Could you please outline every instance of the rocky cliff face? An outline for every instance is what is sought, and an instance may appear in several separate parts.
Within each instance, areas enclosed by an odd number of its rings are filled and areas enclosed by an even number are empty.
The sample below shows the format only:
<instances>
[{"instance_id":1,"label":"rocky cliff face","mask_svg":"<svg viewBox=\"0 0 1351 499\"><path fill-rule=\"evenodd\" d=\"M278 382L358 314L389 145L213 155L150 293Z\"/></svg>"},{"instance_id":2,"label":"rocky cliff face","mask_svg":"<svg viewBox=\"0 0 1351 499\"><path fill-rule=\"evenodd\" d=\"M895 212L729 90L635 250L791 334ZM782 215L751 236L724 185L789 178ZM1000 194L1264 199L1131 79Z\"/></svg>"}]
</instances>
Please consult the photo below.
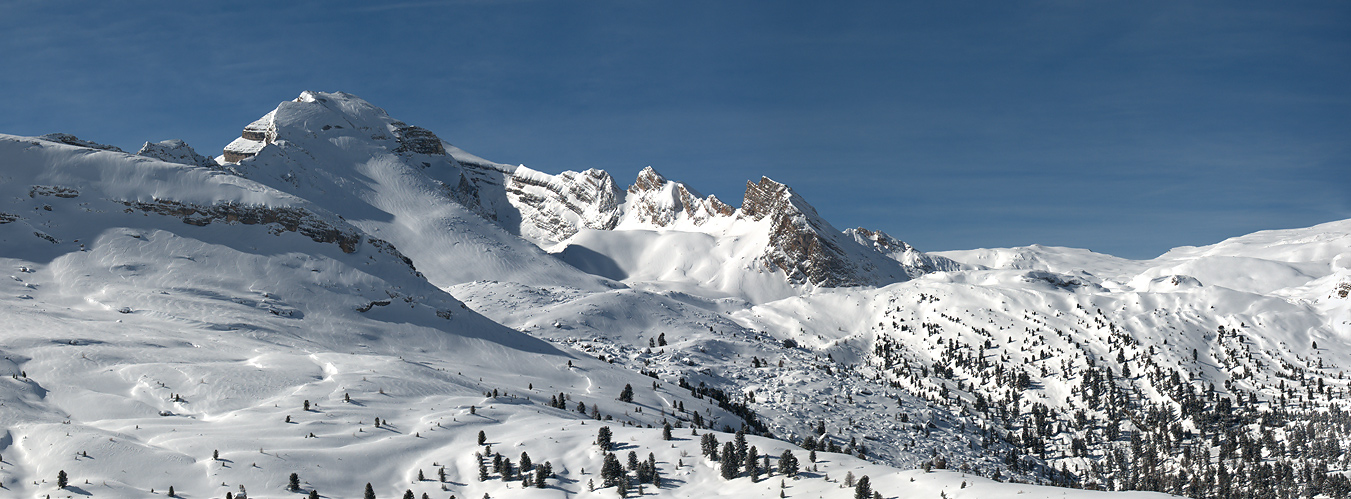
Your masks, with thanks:
<instances>
[{"instance_id":1,"label":"rocky cliff face","mask_svg":"<svg viewBox=\"0 0 1351 499\"><path fill-rule=\"evenodd\" d=\"M521 233L531 238L552 241L560 241L575 234L581 228L604 230L614 229L619 219L619 205L622 193L608 173L602 170L590 169L580 172L564 172L555 176L521 168L507 178L505 190L512 203L520 209L523 222Z\"/></svg>"},{"instance_id":2,"label":"rocky cliff face","mask_svg":"<svg viewBox=\"0 0 1351 499\"><path fill-rule=\"evenodd\" d=\"M882 231L871 231L862 227L844 230L845 235L852 237L859 244L873 249L886 256L901 263L904 267L907 274L912 278L929 273L943 271L955 271L967 269L963 264L950 259L921 252L906 242L896 239Z\"/></svg>"},{"instance_id":3,"label":"rocky cliff face","mask_svg":"<svg viewBox=\"0 0 1351 499\"><path fill-rule=\"evenodd\" d=\"M768 219L770 223L769 245L760 260L768 268L782 270L790 281L825 287L868 285L879 285L906 280L908 276L896 261L880 257L876 252L869 251L831 226L799 195L783 184L763 176L758 183L748 182L740 216L758 221Z\"/></svg>"},{"instance_id":4,"label":"rocky cliff face","mask_svg":"<svg viewBox=\"0 0 1351 499\"><path fill-rule=\"evenodd\" d=\"M633 184L627 190L627 216L639 224L649 224L659 227L670 227L683 219L695 226L701 226L716 216L730 216L735 213L735 209L711 195L705 198L682 183L669 181L649 165L641 171Z\"/></svg>"},{"instance_id":5,"label":"rocky cliff face","mask_svg":"<svg viewBox=\"0 0 1351 499\"><path fill-rule=\"evenodd\" d=\"M465 154L455 159L467 180L455 190L464 194L471 208L513 233L540 244L559 242L572 236L582 229L611 230L619 223L624 193L606 171L591 168L582 172L567 171L557 175L542 173L523 166L516 166L493 163Z\"/></svg>"}]
</instances>

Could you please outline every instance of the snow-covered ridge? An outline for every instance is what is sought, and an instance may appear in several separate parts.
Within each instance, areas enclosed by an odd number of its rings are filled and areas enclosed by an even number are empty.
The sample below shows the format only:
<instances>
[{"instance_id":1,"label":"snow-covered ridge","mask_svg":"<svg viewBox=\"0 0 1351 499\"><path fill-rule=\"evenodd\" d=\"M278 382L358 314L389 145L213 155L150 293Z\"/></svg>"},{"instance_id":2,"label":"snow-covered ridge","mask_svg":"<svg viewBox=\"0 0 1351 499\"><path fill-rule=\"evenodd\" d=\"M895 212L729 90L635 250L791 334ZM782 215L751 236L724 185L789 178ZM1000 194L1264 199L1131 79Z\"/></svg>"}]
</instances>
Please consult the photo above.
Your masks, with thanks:
<instances>
[{"instance_id":1,"label":"snow-covered ridge","mask_svg":"<svg viewBox=\"0 0 1351 499\"><path fill-rule=\"evenodd\" d=\"M1306 228L1263 231L1232 238L1208 246L1175 248L1158 257L1147 260L1131 260L1081 249L1036 245L1024 247L938 252L943 256L972 265L996 269L1040 270L1063 274L1087 273L1090 279L1118 289L1147 291L1163 289L1158 286L1175 276L1191 285L1224 287L1241 291L1268 294L1297 289L1351 266L1351 219L1326 223Z\"/></svg>"},{"instance_id":2,"label":"snow-covered ridge","mask_svg":"<svg viewBox=\"0 0 1351 499\"><path fill-rule=\"evenodd\" d=\"M99 203L125 211L172 217L190 225L205 226L213 223L267 226L275 233L296 232L317 242L337 244L345 253L356 253L362 246L394 256L412 269L412 262L385 241L369 236L335 215L301 199L242 178L206 168L150 159L150 155L133 155L102 148L95 150L83 145L70 145L70 140L52 142L45 139L0 135L0 156L6 157L6 177L10 180L0 190L18 197L21 192L29 198L76 199L88 211ZM33 227L35 236L52 241L61 239L40 227L50 225L44 211L32 216L11 208L4 219ZM189 153L192 149L179 141L170 144Z\"/></svg>"}]
</instances>

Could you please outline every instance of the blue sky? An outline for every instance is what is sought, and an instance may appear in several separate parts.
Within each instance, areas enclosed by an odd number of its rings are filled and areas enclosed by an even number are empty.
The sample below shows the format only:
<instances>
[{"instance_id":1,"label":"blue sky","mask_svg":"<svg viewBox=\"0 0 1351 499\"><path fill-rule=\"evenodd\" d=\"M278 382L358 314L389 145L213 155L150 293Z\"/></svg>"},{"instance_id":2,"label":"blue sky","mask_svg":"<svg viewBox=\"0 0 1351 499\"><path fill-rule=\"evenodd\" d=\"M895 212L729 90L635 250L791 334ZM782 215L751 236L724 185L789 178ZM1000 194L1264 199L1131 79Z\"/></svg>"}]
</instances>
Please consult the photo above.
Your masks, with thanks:
<instances>
[{"instance_id":1,"label":"blue sky","mask_svg":"<svg viewBox=\"0 0 1351 499\"><path fill-rule=\"evenodd\" d=\"M1298 227L1351 217L1351 2L1071 2L412 1L408 2L88 2L0 0L0 132L27 135L61 131L134 150L145 140L185 139L202 153L215 154L246 124L304 90L349 91L482 157L552 172L602 167L626 185L647 164L697 189L739 204L745 181L765 175L793 186L837 227L863 226L884 230L925 250L1045 244L1081 247L1132 258L1150 258L1174 246L1207 244L1260 229Z\"/></svg>"}]
</instances>

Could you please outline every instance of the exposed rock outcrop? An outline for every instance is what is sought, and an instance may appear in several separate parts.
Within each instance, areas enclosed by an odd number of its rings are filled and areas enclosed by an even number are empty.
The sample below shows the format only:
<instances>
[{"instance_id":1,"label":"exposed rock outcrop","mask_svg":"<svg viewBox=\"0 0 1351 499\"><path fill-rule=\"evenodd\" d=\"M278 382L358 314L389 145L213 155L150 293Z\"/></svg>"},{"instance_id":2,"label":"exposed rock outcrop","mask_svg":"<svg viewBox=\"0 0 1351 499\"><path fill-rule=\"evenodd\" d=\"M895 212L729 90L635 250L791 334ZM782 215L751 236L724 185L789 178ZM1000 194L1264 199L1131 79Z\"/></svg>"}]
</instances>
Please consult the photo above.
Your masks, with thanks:
<instances>
[{"instance_id":1,"label":"exposed rock outcrop","mask_svg":"<svg viewBox=\"0 0 1351 499\"><path fill-rule=\"evenodd\" d=\"M770 223L769 245L761 259L764 265L772 269L782 270L790 281L825 287L877 285L906 280L908 276L897 262L868 250L829 225L803 198L784 184L762 177L758 183L748 182L740 216L758 221L768 219Z\"/></svg>"},{"instance_id":2,"label":"exposed rock outcrop","mask_svg":"<svg viewBox=\"0 0 1351 499\"><path fill-rule=\"evenodd\" d=\"M509 231L533 241L547 243L562 241L582 229L611 230L619 224L624 193L606 171L591 168L581 172L567 171L554 176L524 167L492 163L480 158L456 157L456 163L464 173L464 179L456 189L472 199L470 207Z\"/></svg>"},{"instance_id":3,"label":"exposed rock outcrop","mask_svg":"<svg viewBox=\"0 0 1351 499\"><path fill-rule=\"evenodd\" d=\"M191 147L183 141L174 139L154 143L146 142L136 154L168 162L192 165L215 169L219 169L220 165L213 159L199 154Z\"/></svg>"},{"instance_id":4,"label":"exposed rock outcrop","mask_svg":"<svg viewBox=\"0 0 1351 499\"><path fill-rule=\"evenodd\" d=\"M431 155L446 155L446 151L440 138L427 129L397 121L392 124L393 128L392 132L399 144L395 149L395 152L408 152Z\"/></svg>"},{"instance_id":5,"label":"exposed rock outcrop","mask_svg":"<svg viewBox=\"0 0 1351 499\"><path fill-rule=\"evenodd\" d=\"M97 143L80 139L74 135L63 133L53 133L40 136L39 139L76 146L109 151L124 152L123 150L115 146Z\"/></svg>"},{"instance_id":6,"label":"exposed rock outcrop","mask_svg":"<svg viewBox=\"0 0 1351 499\"><path fill-rule=\"evenodd\" d=\"M378 251L392 255L407 265L411 271L417 272L412 261L387 242L373 237L366 237L355 227L341 227L306 209L294 207L274 207L228 203L206 206L169 200L158 199L151 202L133 201L120 201L129 211L136 210L168 216L180 217L185 224L203 226L213 223L238 223L248 225L262 224L272 226L270 232L275 235L284 232L298 232L316 242L337 244L344 253L355 253L364 240Z\"/></svg>"},{"instance_id":7,"label":"exposed rock outcrop","mask_svg":"<svg viewBox=\"0 0 1351 499\"><path fill-rule=\"evenodd\" d=\"M872 231L862 227L847 229L843 232L850 236L859 244L871 248L888 257L901 263L911 278L934 272L963 270L967 267L960 263L944 257L932 255L921 252L906 242L894 238L882 231Z\"/></svg>"}]
</instances>

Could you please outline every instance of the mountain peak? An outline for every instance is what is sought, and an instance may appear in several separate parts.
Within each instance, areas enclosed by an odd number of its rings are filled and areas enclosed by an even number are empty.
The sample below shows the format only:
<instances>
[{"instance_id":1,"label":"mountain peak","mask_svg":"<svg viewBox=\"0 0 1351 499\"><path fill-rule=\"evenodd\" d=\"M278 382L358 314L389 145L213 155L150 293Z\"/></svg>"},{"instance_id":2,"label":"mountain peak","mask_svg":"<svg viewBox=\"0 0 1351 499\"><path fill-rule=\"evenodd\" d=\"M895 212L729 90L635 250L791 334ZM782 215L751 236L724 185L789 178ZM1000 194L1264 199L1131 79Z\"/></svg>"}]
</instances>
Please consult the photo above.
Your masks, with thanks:
<instances>
[{"instance_id":1,"label":"mountain peak","mask_svg":"<svg viewBox=\"0 0 1351 499\"><path fill-rule=\"evenodd\" d=\"M747 186L741 209L742 215L757 221L784 210L791 210L805 214L810 213L813 222L820 221L814 209L799 195L785 184L773 180L763 175L758 183L747 181Z\"/></svg>"},{"instance_id":2,"label":"mountain peak","mask_svg":"<svg viewBox=\"0 0 1351 499\"><path fill-rule=\"evenodd\" d=\"M633 185L627 190L631 193L635 193L651 191L659 189L666 184L667 179L659 173L651 166L646 166L638 175Z\"/></svg>"},{"instance_id":3,"label":"mountain peak","mask_svg":"<svg viewBox=\"0 0 1351 499\"><path fill-rule=\"evenodd\" d=\"M770 223L770 236L769 245L761 260L766 267L783 271L791 282L827 287L886 284L906 280L908 275L897 262L871 251L849 238L826 222L806 200L786 185L763 176L758 183L748 181L740 216L757 221L769 219Z\"/></svg>"},{"instance_id":4,"label":"mountain peak","mask_svg":"<svg viewBox=\"0 0 1351 499\"><path fill-rule=\"evenodd\" d=\"M347 136L380 144L395 152L447 156L442 141L431 131L390 118L386 111L352 94L341 92L326 92L306 91L294 100L280 103L274 110L246 126L239 137L224 148L225 162L236 163L256 155L267 145L280 140L298 140L312 138Z\"/></svg>"}]
</instances>

